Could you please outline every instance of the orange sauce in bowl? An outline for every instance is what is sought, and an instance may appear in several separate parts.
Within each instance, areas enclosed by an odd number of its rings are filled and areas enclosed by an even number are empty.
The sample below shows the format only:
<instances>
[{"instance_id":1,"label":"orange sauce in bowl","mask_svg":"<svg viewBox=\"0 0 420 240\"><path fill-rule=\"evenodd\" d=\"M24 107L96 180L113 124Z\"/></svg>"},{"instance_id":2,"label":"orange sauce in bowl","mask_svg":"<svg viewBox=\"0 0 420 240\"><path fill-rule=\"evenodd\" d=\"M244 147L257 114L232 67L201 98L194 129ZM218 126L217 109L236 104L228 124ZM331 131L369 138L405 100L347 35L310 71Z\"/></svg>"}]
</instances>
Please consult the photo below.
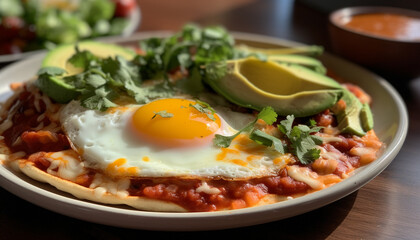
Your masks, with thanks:
<instances>
[{"instance_id":1,"label":"orange sauce in bowl","mask_svg":"<svg viewBox=\"0 0 420 240\"><path fill-rule=\"evenodd\" d=\"M372 13L368 14L362 14L356 15L351 17L348 22L344 23L344 26L350 29L364 33L375 35L381 37L390 38L399 40L412 41L420 41L420 18L415 18L403 15L398 14L384 13Z\"/></svg>"}]
</instances>

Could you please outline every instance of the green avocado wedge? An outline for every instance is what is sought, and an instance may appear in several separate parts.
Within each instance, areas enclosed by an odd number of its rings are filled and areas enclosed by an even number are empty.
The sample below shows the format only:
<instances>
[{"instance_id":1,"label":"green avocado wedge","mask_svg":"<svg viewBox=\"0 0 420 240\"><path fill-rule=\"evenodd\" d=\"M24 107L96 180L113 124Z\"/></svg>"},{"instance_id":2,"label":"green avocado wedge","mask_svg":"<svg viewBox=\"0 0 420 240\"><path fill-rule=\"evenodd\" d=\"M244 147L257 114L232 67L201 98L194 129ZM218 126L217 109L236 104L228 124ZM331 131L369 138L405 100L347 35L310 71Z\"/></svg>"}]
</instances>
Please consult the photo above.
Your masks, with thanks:
<instances>
[{"instance_id":1,"label":"green avocado wedge","mask_svg":"<svg viewBox=\"0 0 420 240\"><path fill-rule=\"evenodd\" d=\"M65 44L58 47L48 52L42 62L42 67L58 67L66 70L68 75L73 75L79 73L83 71L83 69L74 66L68 62L69 58L76 52L75 48L76 44ZM128 60L132 59L136 56L135 52L121 46L99 42L91 41L84 41L77 43L77 46L80 51L88 50L94 55L100 58L113 57L118 55Z\"/></svg>"},{"instance_id":2,"label":"green avocado wedge","mask_svg":"<svg viewBox=\"0 0 420 240\"><path fill-rule=\"evenodd\" d=\"M306 56L305 55L289 54L285 54L281 55L272 55L268 56L268 60L277 62L282 63L286 63L302 65L302 66L307 67L314 71L324 75L326 73L326 69L322 63L322 62L315 58Z\"/></svg>"},{"instance_id":3,"label":"green avocado wedge","mask_svg":"<svg viewBox=\"0 0 420 240\"><path fill-rule=\"evenodd\" d=\"M337 117L338 125L340 132L358 135L359 136L364 136L367 132L373 128L373 117L372 113L368 104L362 104L356 96L346 89L344 89L342 97L338 103L334 105L331 109Z\"/></svg>"},{"instance_id":4,"label":"green avocado wedge","mask_svg":"<svg viewBox=\"0 0 420 240\"><path fill-rule=\"evenodd\" d=\"M38 78L36 83L39 88L52 99L58 103L66 103L73 99L75 99L80 93L72 86L64 82L61 77L57 76L40 75Z\"/></svg>"},{"instance_id":5,"label":"green avocado wedge","mask_svg":"<svg viewBox=\"0 0 420 240\"><path fill-rule=\"evenodd\" d=\"M284 48L260 48L252 47L244 45L240 45L236 47L236 49L244 54L251 54L253 53L264 54L268 56L274 55L293 54L297 54L311 56L318 56L322 54L323 50L323 48L319 46L314 45L312 46L303 46Z\"/></svg>"},{"instance_id":6,"label":"green avocado wedge","mask_svg":"<svg viewBox=\"0 0 420 240\"><path fill-rule=\"evenodd\" d=\"M77 77L78 74L84 71L84 67L77 67L70 63L69 59L75 56L76 50L76 44L66 44L58 47L52 50L47 54L42 63L42 66L38 73L38 78L35 83L38 88L56 102L59 103L66 103L78 97L83 92L81 89L77 89L74 84L70 84L67 80L68 78ZM126 48L116 45L90 41L86 41L84 42L79 42L77 46L80 52L85 51L85 50L94 57L106 59L106 58L120 56L127 59L132 59L135 57L135 53ZM106 79L97 76L88 77L91 86L93 82L102 85ZM83 81L77 81L81 86Z\"/></svg>"},{"instance_id":7,"label":"green avocado wedge","mask_svg":"<svg viewBox=\"0 0 420 240\"><path fill-rule=\"evenodd\" d=\"M298 117L303 117L313 115L333 106L342 95L342 86L332 79L304 67L297 65L280 63L272 61L262 61L255 58L246 58L243 59L227 61L226 63L217 63L206 66L206 74L205 81L217 92L233 103L245 107L253 109L260 110L266 106L272 106L275 111L280 115L284 116L292 114Z\"/></svg>"}]
</instances>

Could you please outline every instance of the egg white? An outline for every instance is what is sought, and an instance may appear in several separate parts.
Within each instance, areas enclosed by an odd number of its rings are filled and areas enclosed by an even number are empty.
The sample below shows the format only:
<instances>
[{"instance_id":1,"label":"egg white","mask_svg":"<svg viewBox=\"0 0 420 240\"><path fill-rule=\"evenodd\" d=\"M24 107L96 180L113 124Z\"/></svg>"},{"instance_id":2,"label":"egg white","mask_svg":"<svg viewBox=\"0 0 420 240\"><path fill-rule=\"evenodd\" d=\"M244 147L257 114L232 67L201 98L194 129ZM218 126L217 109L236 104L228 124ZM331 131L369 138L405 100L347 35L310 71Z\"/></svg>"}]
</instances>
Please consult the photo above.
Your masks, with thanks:
<instances>
[{"instance_id":1,"label":"egg white","mask_svg":"<svg viewBox=\"0 0 420 240\"><path fill-rule=\"evenodd\" d=\"M141 105L130 105L127 110L116 111L112 113L95 111L83 108L78 101L72 101L61 110L60 119L63 128L75 150L81 154L86 166L106 172L110 165L114 164L117 159L125 159L124 163L115 166L120 170L109 174L142 177L163 177L210 178L217 177L233 179L243 179L273 175L287 163L288 159L274 164L273 159L280 156L271 152L251 161L246 160L250 153L242 152L231 157L241 159L247 162L246 166L230 161L223 161L217 160L217 156L222 152L221 148L213 146L212 141L200 147L182 148L163 148L155 146L137 137L134 132L130 122L133 114ZM222 121L221 127L216 134L233 135L236 131L231 125L243 125L255 118L251 115L229 111L226 107L215 108ZM125 171L133 167L137 171ZM142 158L147 157L147 162Z\"/></svg>"}]
</instances>

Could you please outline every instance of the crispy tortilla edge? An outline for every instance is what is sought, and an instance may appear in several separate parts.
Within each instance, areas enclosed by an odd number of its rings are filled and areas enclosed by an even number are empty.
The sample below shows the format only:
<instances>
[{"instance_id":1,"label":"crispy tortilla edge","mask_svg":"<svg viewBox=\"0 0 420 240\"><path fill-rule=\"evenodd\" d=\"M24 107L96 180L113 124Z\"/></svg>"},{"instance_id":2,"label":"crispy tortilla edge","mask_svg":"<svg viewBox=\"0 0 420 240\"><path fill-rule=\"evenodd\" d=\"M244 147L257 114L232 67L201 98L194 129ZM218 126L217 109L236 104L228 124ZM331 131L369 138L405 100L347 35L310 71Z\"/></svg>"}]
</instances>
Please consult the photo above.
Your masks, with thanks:
<instances>
[{"instance_id":1,"label":"crispy tortilla edge","mask_svg":"<svg viewBox=\"0 0 420 240\"><path fill-rule=\"evenodd\" d=\"M19 160L19 167L22 172L29 177L40 182L47 183L61 191L69 193L79 199L93 201L91 202L99 203L117 205L121 204L130 206L137 209L141 210L161 212L186 212L187 210L176 204L168 202L135 196L119 197L110 193L106 193L99 197L95 195L94 190L60 178L47 173L39 169L31 162L24 160Z\"/></svg>"}]
</instances>

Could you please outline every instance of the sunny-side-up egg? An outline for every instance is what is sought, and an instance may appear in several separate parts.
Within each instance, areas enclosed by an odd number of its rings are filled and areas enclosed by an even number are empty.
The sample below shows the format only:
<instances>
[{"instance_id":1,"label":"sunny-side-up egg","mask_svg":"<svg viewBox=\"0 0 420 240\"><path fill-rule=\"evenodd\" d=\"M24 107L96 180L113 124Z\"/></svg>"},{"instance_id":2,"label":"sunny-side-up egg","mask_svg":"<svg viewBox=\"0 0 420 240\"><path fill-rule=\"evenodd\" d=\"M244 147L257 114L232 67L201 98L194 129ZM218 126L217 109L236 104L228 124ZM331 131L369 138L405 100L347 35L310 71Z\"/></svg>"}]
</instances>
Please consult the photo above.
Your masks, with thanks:
<instances>
[{"instance_id":1,"label":"sunny-side-up egg","mask_svg":"<svg viewBox=\"0 0 420 240\"><path fill-rule=\"evenodd\" d=\"M248 122L256 117L249 114L233 112L225 108L216 108L218 113L212 118L193 107L196 102L191 100L176 98L156 100L144 105L129 105L109 109L105 112L85 109L76 101L71 102L62 109L60 118L63 128L73 145L74 149L80 153L86 165L115 176L162 177L211 178L243 179L273 175L292 159L287 155L282 155L258 144L241 135L235 139L229 148L221 148L213 145L212 140L216 134L233 136L237 131L232 127L239 122ZM172 116L167 116L157 113L164 111Z\"/></svg>"}]
</instances>

